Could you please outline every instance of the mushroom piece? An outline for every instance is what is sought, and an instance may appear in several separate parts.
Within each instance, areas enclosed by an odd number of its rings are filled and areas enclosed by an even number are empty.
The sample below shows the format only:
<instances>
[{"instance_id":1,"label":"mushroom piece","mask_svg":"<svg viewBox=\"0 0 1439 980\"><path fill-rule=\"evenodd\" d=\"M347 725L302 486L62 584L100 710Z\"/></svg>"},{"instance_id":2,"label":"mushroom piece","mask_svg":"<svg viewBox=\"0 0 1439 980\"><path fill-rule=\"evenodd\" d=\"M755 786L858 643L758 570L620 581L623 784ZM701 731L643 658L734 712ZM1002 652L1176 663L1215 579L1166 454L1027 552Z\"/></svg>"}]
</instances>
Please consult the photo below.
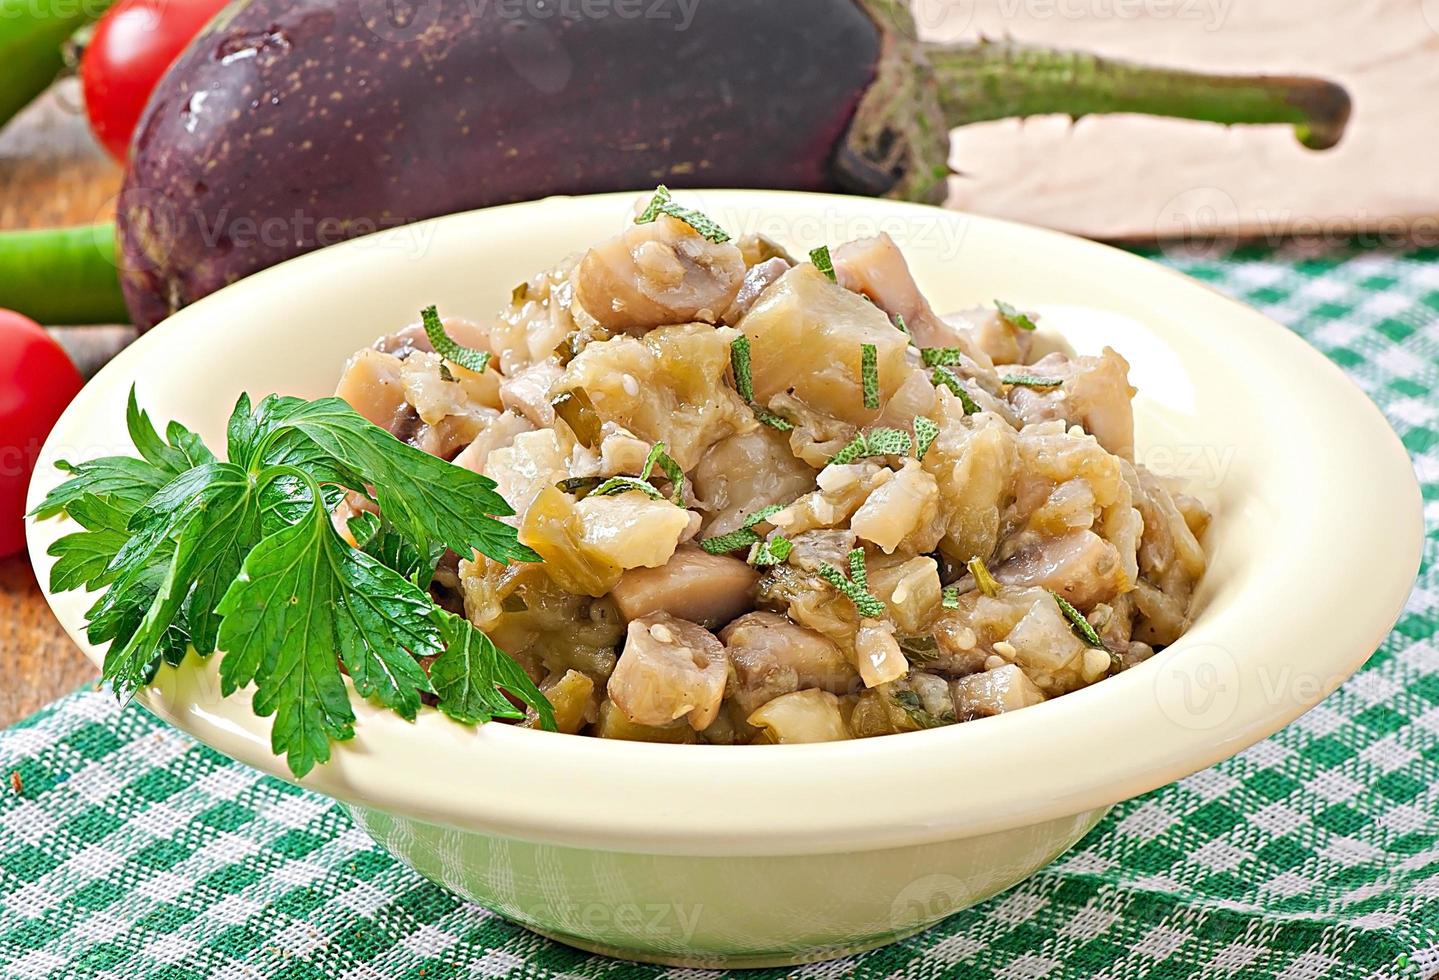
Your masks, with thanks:
<instances>
[{"instance_id":1,"label":"mushroom piece","mask_svg":"<svg viewBox=\"0 0 1439 980\"><path fill-rule=\"evenodd\" d=\"M629 624L624 648L607 685L608 696L632 723L660 728L684 718L695 732L703 730L714 721L720 709L729 671L724 647L712 633L696 624L662 613L638 618Z\"/></svg>"},{"instance_id":2,"label":"mushroom piece","mask_svg":"<svg viewBox=\"0 0 1439 980\"><path fill-rule=\"evenodd\" d=\"M635 225L586 252L576 271L576 298L587 313L608 330L641 334L655 327L699 320L714 323L735 298L747 270L740 250L731 242L713 243L685 223L668 215L659 215L653 222Z\"/></svg>"},{"instance_id":3,"label":"mushroom piece","mask_svg":"<svg viewBox=\"0 0 1439 980\"><path fill-rule=\"evenodd\" d=\"M734 672L734 685L730 696L743 711L752 712L774 698L804 689L814 688L837 694L848 693L856 688L857 674L837 645L822 635L806 629L775 613L759 611L746 614L733 622L721 632Z\"/></svg>"},{"instance_id":4,"label":"mushroom piece","mask_svg":"<svg viewBox=\"0 0 1439 980\"><path fill-rule=\"evenodd\" d=\"M721 626L752 607L759 573L744 561L727 555L711 554L694 545L685 545L676 549L669 561L657 568L632 568L624 573L611 593L622 615L629 620L662 613L710 627Z\"/></svg>"}]
</instances>

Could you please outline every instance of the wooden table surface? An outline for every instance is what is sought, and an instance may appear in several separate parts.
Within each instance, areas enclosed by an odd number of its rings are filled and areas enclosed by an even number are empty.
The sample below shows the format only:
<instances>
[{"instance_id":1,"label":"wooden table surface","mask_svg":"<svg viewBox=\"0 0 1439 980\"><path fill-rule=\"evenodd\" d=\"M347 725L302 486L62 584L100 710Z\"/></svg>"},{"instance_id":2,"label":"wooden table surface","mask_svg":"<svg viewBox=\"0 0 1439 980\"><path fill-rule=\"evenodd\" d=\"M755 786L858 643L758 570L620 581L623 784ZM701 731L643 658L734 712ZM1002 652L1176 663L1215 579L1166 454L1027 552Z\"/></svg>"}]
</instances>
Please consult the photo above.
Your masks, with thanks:
<instances>
[{"instance_id":1,"label":"wooden table surface","mask_svg":"<svg viewBox=\"0 0 1439 980\"><path fill-rule=\"evenodd\" d=\"M121 172L89 139L82 118L73 111L73 95L64 86L28 109L0 133L0 229L83 223L108 219ZM27 560L20 555L0 561L0 727L4 727L96 677L96 672L60 627L43 598ZM54 331L87 376L134 336L128 327L86 327Z\"/></svg>"}]
</instances>

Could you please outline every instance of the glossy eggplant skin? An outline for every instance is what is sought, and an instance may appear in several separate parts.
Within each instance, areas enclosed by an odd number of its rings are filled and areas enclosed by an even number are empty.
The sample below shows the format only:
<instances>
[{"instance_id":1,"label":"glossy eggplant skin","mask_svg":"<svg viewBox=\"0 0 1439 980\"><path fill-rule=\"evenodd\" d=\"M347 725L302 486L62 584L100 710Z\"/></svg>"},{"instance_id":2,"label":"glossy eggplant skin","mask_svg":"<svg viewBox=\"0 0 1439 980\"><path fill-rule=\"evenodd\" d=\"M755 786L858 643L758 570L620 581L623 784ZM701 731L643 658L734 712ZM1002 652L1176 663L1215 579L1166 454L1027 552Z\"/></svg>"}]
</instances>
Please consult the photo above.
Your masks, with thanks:
<instances>
[{"instance_id":1,"label":"glossy eggplant skin","mask_svg":"<svg viewBox=\"0 0 1439 980\"><path fill-rule=\"evenodd\" d=\"M555 194L631 188L746 186L835 190L832 158L876 70L883 38L873 19L853 0L622 0L538 4L530 0L424 0L400 10L408 22L398 22L388 0L238 0L196 39L160 82L136 133L118 217L123 289L136 324L145 329L185 304L265 267L337 240L428 217Z\"/></svg>"}]
</instances>

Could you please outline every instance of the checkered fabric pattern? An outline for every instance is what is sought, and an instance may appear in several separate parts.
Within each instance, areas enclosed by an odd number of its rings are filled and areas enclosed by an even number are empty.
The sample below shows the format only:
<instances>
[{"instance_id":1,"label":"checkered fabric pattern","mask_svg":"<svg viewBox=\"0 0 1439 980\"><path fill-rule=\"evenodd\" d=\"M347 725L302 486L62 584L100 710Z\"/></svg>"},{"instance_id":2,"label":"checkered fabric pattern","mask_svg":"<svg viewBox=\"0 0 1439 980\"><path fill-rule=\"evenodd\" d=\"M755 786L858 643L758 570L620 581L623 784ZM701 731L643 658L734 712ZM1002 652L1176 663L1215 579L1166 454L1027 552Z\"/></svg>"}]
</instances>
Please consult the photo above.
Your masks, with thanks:
<instances>
[{"instance_id":1,"label":"checkered fabric pattern","mask_svg":"<svg viewBox=\"0 0 1439 980\"><path fill-rule=\"evenodd\" d=\"M1367 666L1330 699L1279 734L1214 768L1118 807L1074 850L1022 885L907 941L865 955L791 971L763 971L750 977L948 977L1041 980L1424 978L1439 975L1439 578L1439 253L1342 249L1312 256L1289 249L1245 249L1221 259L1156 256L1249 302L1289 325L1343 366L1387 414L1413 455L1424 489L1428 535L1424 571L1403 618ZM596 958L546 941L450 895L394 862L329 801L234 764L101 692L73 695L0 736L0 977L10 980L77 978L256 980L500 977L701 977L701 973ZM11 770L19 774L21 793L4 784Z\"/></svg>"}]
</instances>

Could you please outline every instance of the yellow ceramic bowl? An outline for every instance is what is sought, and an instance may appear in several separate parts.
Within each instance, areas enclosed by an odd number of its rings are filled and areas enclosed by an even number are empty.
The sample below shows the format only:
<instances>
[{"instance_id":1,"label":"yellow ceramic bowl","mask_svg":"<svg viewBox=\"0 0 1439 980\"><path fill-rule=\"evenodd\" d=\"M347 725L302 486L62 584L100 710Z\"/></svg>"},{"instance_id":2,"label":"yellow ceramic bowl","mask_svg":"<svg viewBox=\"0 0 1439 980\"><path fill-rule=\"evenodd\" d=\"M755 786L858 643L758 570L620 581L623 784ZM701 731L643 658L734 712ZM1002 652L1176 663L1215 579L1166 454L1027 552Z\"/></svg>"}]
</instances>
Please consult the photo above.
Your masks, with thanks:
<instances>
[{"instance_id":1,"label":"yellow ceramic bowl","mask_svg":"<svg viewBox=\"0 0 1439 980\"><path fill-rule=\"evenodd\" d=\"M619 743L492 725L471 731L428 711L413 725L356 699L358 735L303 783L346 802L358 822L407 864L485 907L570 944L632 958L701 965L773 965L828 957L892 941L1018 882L1078 841L1113 804L1215 763L1273 732L1324 697L1362 664L1396 619L1416 574L1422 537L1419 492L1404 449L1371 403L1330 363L1276 323L1170 271L1110 248L1042 230L923 207L865 199L777 192L713 191L687 195L734 232L764 231L797 251L886 230L904 247L920 285L941 311L1003 299L1044 312L1043 325L1083 352L1111 344L1132 362L1141 460L1185 480L1216 514L1207 542L1212 558L1191 632L1156 658L1091 688L1012 714L914 734L832 744L730 747ZM446 313L483 317L503 303L514 283L622 227L634 195L549 200L442 218L323 250L256 275L183 310L121 354L78 396L49 439L45 460L129 451L122 410L131 383L155 417L184 419L215 445L239 392L328 395L348 354L437 302ZM221 700L214 661L189 660L138 695L148 709L222 752L281 778L289 777L246 693ZM95 664L103 657L82 635L86 594L50 595L55 613ZM31 528L30 551L42 581L48 576L47 546L69 528L55 520ZM32 504L60 478L43 466L31 490Z\"/></svg>"}]
</instances>

